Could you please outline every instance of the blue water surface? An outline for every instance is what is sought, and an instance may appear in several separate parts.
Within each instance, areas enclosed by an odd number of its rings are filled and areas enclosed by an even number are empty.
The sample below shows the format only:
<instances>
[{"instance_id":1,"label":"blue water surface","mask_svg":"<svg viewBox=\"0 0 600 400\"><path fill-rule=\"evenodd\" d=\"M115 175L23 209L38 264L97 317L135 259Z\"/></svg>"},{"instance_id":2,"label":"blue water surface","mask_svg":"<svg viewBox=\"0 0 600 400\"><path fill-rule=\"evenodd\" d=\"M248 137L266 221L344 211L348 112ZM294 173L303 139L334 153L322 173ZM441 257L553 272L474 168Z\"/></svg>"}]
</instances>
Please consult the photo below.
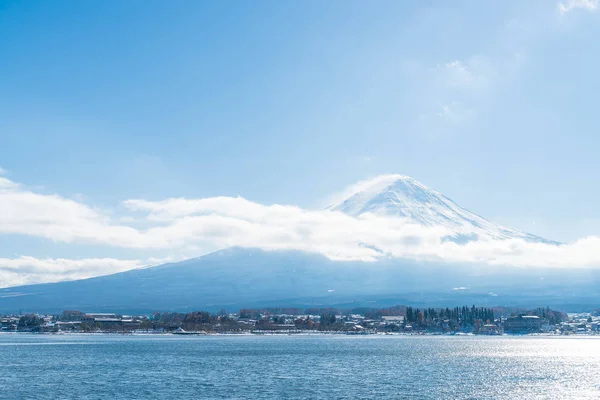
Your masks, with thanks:
<instances>
[{"instance_id":1,"label":"blue water surface","mask_svg":"<svg viewBox=\"0 0 600 400\"><path fill-rule=\"evenodd\" d=\"M371 336L318 335L310 336L200 336L188 337L149 335L60 335L0 334L0 398L13 399L600 399L600 338L528 337Z\"/></svg>"}]
</instances>

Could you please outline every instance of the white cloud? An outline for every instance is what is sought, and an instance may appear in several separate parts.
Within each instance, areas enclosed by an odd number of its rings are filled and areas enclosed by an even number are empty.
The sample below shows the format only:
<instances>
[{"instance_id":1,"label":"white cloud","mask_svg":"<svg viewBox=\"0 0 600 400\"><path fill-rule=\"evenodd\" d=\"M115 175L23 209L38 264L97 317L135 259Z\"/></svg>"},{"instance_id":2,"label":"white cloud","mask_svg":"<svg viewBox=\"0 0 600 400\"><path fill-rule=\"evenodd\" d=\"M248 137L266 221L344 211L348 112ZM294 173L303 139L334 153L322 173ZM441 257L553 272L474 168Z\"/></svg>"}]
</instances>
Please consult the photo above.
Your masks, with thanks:
<instances>
[{"instance_id":1,"label":"white cloud","mask_svg":"<svg viewBox=\"0 0 600 400\"><path fill-rule=\"evenodd\" d=\"M456 103L462 104L469 111L468 116L473 116L489 102L495 101L493 95L498 89L512 84L524 63L529 62L529 50L536 42L547 39L554 29L551 25L556 22L554 17L548 18L555 3L550 3L548 8L545 4L542 9L535 7L533 12L529 11L524 15L517 15L499 28L495 35L490 38L485 50L474 51L470 56L446 59L429 68L430 73L424 77L429 84L424 83L422 92L427 103L424 110L418 115L419 120L434 120L438 117L454 115L449 105ZM557 10L562 15L577 9L597 11L600 0L564 0L556 4ZM449 108L441 113L435 111L440 103ZM470 118L444 118L456 122L466 121Z\"/></svg>"},{"instance_id":2,"label":"white cloud","mask_svg":"<svg viewBox=\"0 0 600 400\"><path fill-rule=\"evenodd\" d=\"M330 195L327 201L327 205L336 204L356 193L363 192L368 189L379 190L399 179L412 179L406 176L398 174L384 174L372 178L359 181L348 186L341 191Z\"/></svg>"},{"instance_id":3,"label":"white cloud","mask_svg":"<svg viewBox=\"0 0 600 400\"><path fill-rule=\"evenodd\" d=\"M373 261L383 257L401 257L425 260L439 260L536 267L600 267L600 237L588 237L567 245L560 246L514 240L482 240L461 244L445 241L444 237L452 232L443 227L428 227L412 224L401 218L366 215L355 218L342 213L324 210L306 210L295 206L259 204L240 197L220 197L195 199L173 198L157 201L139 199L125 200L124 207L150 227L141 230L125 224L129 220L122 215L114 221L101 212L82 203L55 195L48 195L31 192L6 179L0 188L0 234L20 234L47 238L60 242L94 244L135 249L167 249L198 254L233 246L261 248L267 250L290 249L320 253L334 260L356 260ZM88 277L147 265L150 261L102 259L77 260L20 258L16 259L0 259L0 285L43 282ZM353 185L333 201L365 188L384 184L398 175L385 175Z\"/></svg>"},{"instance_id":4,"label":"white cloud","mask_svg":"<svg viewBox=\"0 0 600 400\"><path fill-rule=\"evenodd\" d=\"M503 73L506 66L502 59L496 59L483 55L474 55L463 59L456 59L445 62L429 69L427 77L429 83L423 91L426 109L419 114L419 122L425 121L445 124L432 126L433 129L444 127L448 122L453 123L465 122L473 116L479 104L496 84L499 73Z\"/></svg>"},{"instance_id":5,"label":"white cloud","mask_svg":"<svg viewBox=\"0 0 600 400\"><path fill-rule=\"evenodd\" d=\"M452 122L461 122L465 120L470 118L473 114L473 110L464 106L463 104L455 102L451 102L453 103L446 104L442 106L440 111L436 115L440 118Z\"/></svg>"},{"instance_id":6,"label":"white cloud","mask_svg":"<svg viewBox=\"0 0 600 400\"><path fill-rule=\"evenodd\" d=\"M38 236L61 242L102 242L112 244L121 240L127 240L128 236L134 240L137 232L133 229L125 226L112 225L107 217L100 212L77 201L54 195L47 195L32 192L5 178L0 178L0 233L8 233Z\"/></svg>"},{"instance_id":7,"label":"white cloud","mask_svg":"<svg viewBox=\"0 0 600 400\"><path fill-rule=\"evenodd\" d=\"M98 258L73 259L59 258L38 258L27 256L22 256L15 258L0 258L0 288L32 284L55 282L89 278L104 275L112 274L129 270L142 268L182 260L178 257L150 258L144 260L130 259Z\"/></svg>"},{"instance_id":8,"label":"white cloud","mask_svg":"<svg viewBox=\"0 0 600 400\"><path fill-rule=\"evenodd\" d=\"M181 238L193 236L199 225L205 225L197 239L201 241L206 239L217 247L237 246L258 247L265 249L294 249L319 252L333 259L357 259L370 261L383 257L404 257L428 260L441 260L524 266L579 267L600 266L600 253L596 249L600 244L600 238L589 237L568 245L559 246L539 243L529 243L522 240L482 240L462 245L442 240L450 232L442 227L426 227L408 224L404 219L366 215L355 218L337 212L304 210L297 207L276 205L265 206L240 198L221 197L206 199L169 199L157 202L130 199L125 206L138 211L146 211L151 219L164 222L170 221L170 225L159 229L171 229L173 233L187 231ZM397 179L400 175L384 175L352 185L346 190L332 197L330 205L368 187L378 189L378 184L385 185L391 180Z\"/></svg>"},{"instance_id":9,"label":"white cloud","mask_svg":"<svg viewBox=\"0 0 600 400\"><path fill-rule=\"evenodd\" d=\"M0 167L0 175L5 175L7 172L4 168Z\"/></svg>"},{"instance_id":10,"label":"white cloud","mask_svg":"<svg viewBox=\"0 0 600 400\"><path fill-rule=\"evenodd\" d=\"M445 126L452 124L458 124L467 121L475 116L475 109L468 107L463 103L455 101L450 102L440 106L437 111L429 113L424 113L419 116L419 121L423 123L432 123L436 122L441 123ZM429 131L429 137L436 137L435 131Z\"/></svg>"},{"instance_id":11,"label":"white cloud","mask_svg":"<svg viewBox=\"0 0 600 400\"><path fill-rule=\"evenodd\" d=\"M480 56L474 56L464 60L454 60L446 63L442 66L438 66L439 73L443 84L452 88L466 90L483 90L487 88L493 78L494 70L490 59Z\"/></svg>"},{"instance_id":12,"label":"white cloud","mask_svg":"<svg viewBox=\"0 0 600 400\"><path fill-rule=\"evenodd\" d=\"M594 11L598 8L599 0L566 0L568 1L558 3L557 8L560 14L563 15L568 13L574 10L579 9L590 11Z\"/></svg>"},{"instance_id":13,"label":"white cloud","mask_svg":"<svg viewBox=\"0 0 600 400\"><path fill-rule=\"evenodd\" d=\"M7 287L21 285L79 279L119 272L141 267L147 264L137 260L122 260L106 258L72 260L74 259L54 259L50 258L40 259L32 257L22 256L18 258L0 258L0 287Z\"/></svg>"},{"instance_id":14,"label":"white cloud","mask_svg":"<svg viewBox=\"0 0 600 400\"><path fill-rule=\"evenodd\" d=\"M2 177L0 177L0 190L16 189L18 186L18 185L6 178Z\"/></svg>"}]
</instances>

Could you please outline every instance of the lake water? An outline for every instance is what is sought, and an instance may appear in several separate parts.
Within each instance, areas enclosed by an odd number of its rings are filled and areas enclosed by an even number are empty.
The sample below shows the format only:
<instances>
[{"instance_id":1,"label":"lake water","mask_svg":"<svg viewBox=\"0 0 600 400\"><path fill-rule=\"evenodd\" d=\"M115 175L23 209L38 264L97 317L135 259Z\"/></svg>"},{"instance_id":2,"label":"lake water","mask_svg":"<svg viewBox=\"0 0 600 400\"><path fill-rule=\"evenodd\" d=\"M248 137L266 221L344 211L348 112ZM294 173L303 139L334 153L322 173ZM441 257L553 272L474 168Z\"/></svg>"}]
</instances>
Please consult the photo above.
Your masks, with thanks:
<instances>
[{"instance_id":1,"label":"lake water","mask_svg":"<svg viewBox=\"0 0 600 400\"><path fill-rule=\"evenodd\" d=\"M217 336L195 337L157 336L0 334L0 398L17 399L334 399L600 399L600 338L532 337L350 336Z\"/></svg>"}]
</instances>

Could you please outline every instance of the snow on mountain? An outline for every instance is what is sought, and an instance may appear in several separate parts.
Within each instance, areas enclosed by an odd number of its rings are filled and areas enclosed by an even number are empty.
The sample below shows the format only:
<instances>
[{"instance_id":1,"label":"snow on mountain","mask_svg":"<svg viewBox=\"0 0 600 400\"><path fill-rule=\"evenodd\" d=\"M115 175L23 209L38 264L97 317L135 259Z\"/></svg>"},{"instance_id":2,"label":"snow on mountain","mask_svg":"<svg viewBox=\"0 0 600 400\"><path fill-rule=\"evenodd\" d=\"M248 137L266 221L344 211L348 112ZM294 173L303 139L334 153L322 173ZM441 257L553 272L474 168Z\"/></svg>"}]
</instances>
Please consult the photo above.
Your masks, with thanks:
<instances>
[{"instance_id":1,"label":"snow on mountain","mask_svg":"<svg viewBox=\"0 0 600 400\"><path fill-rule=\"evenodd\" d=\"M490 221L461 207L452 200L440 193L427 187L411 177L399 175L384 175L367 182L363 182L354 187L354 191L348 193L342 201L327 207L329 210L342 212L355 217L370 213L381 216L388 216L406 218L407 223L429 226L442 226L454 233L446 239L459 243L482 239L486 240L497 239L522 239L528 242L535 242L551 244L559 244L531 234L505 227Z\"/></svg>"}]
</instances>

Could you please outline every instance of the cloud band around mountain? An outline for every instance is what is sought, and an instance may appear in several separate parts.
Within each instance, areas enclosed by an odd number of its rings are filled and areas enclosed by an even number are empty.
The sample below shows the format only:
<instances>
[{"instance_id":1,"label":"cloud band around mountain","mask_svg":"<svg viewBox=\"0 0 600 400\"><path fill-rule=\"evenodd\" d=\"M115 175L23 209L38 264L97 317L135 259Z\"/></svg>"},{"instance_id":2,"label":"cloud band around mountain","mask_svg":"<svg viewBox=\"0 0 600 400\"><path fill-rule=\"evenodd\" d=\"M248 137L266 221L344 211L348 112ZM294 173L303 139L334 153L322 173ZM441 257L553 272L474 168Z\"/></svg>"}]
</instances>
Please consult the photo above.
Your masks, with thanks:
<instances>
[{"instance_id":1,"label":"cloud band around mountain","mask_svg":"<svg viewBox=\"0 0 600 400\"><path fill-rule=\"evenodd\" d=\"M171 198L160 201L133 199L124 201L125 215L115 215L115 211L103 211L78 201L55 195L37 193L0 176L0 235L22 235L45 238L56 242L98 245L98 254L102 256L102 246L151 251L161 255L173 251L184 250L190 254L201 255L218 249L235 246L260 248L266 250L299 250L319 253L334 260L361 260L367 262L392 257L526 267L600 267L600 237L587 237L565 245L531 243L521 239L498 240L476 240L461 244L446 240L447 236L456 233L441 226L421 226L396 217L367 214L354 217L340 212L325 210L306 210L295 206L281 205L264 205L239 197L220 197L197 199ZM7 285L55 280L61 280L105 274L147 265L148 261L95 258L80 260L58 259L60 261L23 256L16 258L0 258L0 285Z\"/></svg>"}]
</instances>

